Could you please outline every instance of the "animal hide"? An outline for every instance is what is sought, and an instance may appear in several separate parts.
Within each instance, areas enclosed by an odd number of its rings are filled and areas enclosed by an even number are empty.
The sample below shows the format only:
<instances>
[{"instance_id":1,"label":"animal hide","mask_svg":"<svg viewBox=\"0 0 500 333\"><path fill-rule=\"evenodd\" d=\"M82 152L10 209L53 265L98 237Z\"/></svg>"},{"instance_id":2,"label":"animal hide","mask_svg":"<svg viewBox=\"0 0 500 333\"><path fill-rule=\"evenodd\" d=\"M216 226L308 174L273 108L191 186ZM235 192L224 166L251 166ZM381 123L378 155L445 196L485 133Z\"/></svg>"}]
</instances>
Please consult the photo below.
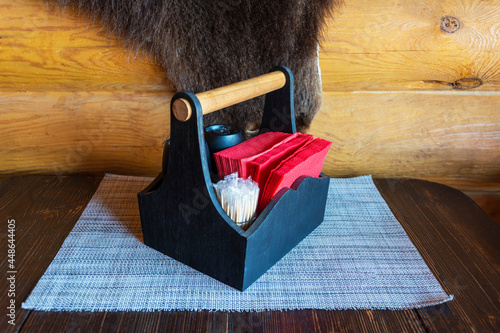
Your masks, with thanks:
<instances>
[{"instance_id":1,"label":"animal hide","mask_svg":"<svg viewBox=\"0 0 500 333\"><path fill-rule=\"evenodd\" d=\"M297 129L301 132L308 127L321 105L321 84L318 60L319 37L327 16L333 12L343 0L273 0L269 1L255 0L53 0L63 7L72 6L94 20L99 19L113 35L124 38L131 48L151 53L166 72L167 77L178 91L187 90L197 93L267 73L273 65L285 65L291 69L295 78L295 105ZM236 125L248 134L259 127L263 108L262 97L204 116L205 124L223 123Z\"/></svg>"}]
</instances>

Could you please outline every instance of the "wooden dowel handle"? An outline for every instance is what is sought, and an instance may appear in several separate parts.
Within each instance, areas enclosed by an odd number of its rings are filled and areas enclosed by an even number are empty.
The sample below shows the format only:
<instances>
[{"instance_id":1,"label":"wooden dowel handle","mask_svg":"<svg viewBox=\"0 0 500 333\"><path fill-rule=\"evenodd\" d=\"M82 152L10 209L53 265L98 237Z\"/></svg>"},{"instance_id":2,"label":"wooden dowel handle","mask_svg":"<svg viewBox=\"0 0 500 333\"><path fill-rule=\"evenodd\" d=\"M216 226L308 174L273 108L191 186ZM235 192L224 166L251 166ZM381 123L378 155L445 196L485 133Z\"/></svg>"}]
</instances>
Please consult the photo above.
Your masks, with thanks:
<instances>
[{"instance_id":1,"label":"wooden dowel handle","mask_svg":"<svg viewBox=\"0 0 500 333\"><path fill-rule=\"evenodd\" d=\"M196 95L201 105L203 114L204 115L218 110L259 96L281 88L286 84L286 78L284 73L280 71L276 71L243 81L197 94ZM180 121L185 121L191 118L192 110L190 103L186 100L181 98L173 101L172 109L174 116Z\"/></svg>"}]
</instances>

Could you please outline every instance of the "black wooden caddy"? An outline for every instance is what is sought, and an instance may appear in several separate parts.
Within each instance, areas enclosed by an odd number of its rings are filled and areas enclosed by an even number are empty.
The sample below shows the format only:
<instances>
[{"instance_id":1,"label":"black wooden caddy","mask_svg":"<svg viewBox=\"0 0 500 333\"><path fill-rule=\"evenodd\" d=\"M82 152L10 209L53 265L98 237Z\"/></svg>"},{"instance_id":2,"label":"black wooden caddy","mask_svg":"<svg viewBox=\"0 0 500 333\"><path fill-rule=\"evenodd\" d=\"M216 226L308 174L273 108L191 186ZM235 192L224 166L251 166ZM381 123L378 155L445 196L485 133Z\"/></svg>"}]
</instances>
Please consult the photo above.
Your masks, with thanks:
<instances>
[{"instance_id":1,"label":"black wooden caddy","mask_svg":"<svg viewBox=\"0 0 500 333\"><path fill-rule=\"evenodd\" d=\"M242 229L228 217L217 200L212 184L204 136L202 104L195 93L179 92L171 100L171 110L176 100L181 99L188 102L193 115L187 121L179 121L171 111L171 143L169 149L164 149L164 154L169 154L162 171L148 187L138 194L139 207L144 243L149 246L197 270L241 291L247 288L320 224L323 220L329 182L329 178L322 174L318 178L302 177L293 184L292 189L282 189L247 230ZM293 98L293 76L288 68L282 66L273 68L270 74L282 72L287 80L283 87L266 93L264 110L260 133L267 131L295 132L295 124ZM228 94L222 90L219 95Z\"/></svg>"}]
</instances>

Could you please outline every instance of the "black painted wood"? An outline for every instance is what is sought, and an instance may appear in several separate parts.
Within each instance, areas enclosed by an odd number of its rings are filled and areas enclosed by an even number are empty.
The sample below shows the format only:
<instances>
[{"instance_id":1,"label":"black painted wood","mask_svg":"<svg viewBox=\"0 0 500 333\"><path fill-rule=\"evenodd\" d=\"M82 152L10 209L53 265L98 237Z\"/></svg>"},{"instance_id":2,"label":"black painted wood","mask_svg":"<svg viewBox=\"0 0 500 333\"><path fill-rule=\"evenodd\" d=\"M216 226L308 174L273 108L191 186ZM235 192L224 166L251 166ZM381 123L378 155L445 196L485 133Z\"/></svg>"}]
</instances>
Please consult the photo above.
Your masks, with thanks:
<instances>
[{"instance_id":1,"label":"black painted wood","mask_svg":"<svg viewBox=\"0 0 500 333\"><path fill-rule=\"evenodd\" d=\"M138 194L139 206L144 240L145 244L222 282L240 290L244 290L263 274L323 221L329 178L323 175L318 178L306 177L301 178L288 190L284 189L271 202L248 230L244 231L231 220L223 210L217 199L212 185L203 130L203 116L200 103L195 95L189 92L181 92L174 96L171 103L180 97L188 100L191 104L194 114L187 122L180 122L171 114L171 141L167 166L157 178L144 190ZM288 83L282 88L267 95L263 121L266 131L273 129L295 133L295 125L293 105L293 76L289 70L283 67Z\"/></svg>"},{"instance_id":2,"label":"black painted wood","mask_svg":"<svg viewBox=\"0 0 500 333\"><path fill-rule=\"evenodd\" d=\"M329 184L329 177L322 175L318 178L308 177L299 178L289 190L281 190L249 229L250 234L247 239L246 260L246 267L243 285L243 289L247 288L318 226L323 221Z\"/></svg>"},{"instance_id":3,"label":"black painted wood","mask_svg":"<svg viewBox=\"0 0 500 333\"><path fill-rule=\"evenodd\" d=\"M294 80L292 72L286 66L276 66L270 71L282 71L285 75L286 79L286 83L282 88L266 94L264 108L263 116L259 133L260 134L271 131L276 132L295 133L296 131L294 104Z\"/></svg>"}]
</instances>

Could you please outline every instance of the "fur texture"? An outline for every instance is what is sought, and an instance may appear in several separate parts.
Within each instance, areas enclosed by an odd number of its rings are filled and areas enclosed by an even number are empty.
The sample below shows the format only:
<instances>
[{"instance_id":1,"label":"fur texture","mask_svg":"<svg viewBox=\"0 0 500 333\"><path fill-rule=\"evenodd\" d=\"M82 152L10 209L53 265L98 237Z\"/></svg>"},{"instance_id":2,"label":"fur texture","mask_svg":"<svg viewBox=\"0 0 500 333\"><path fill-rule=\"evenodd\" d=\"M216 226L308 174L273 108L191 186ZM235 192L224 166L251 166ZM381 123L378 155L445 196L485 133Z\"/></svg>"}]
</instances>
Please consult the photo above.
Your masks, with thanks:
<instances>
[{"instance_id":1,"label":"fur texture","mask_svg":"<svg viewBox=\"0 0 500 333\"><path fill-rule=\"evenodd\" d=\"M131 47L151 53L166 71L166 75L178 91L187 90L197 93L267 73L273 65L285 65L291 69L295 78L295 105L298 130L302 131L308 127L321 105L321 84L317 57L319 37L326 18L342 0L273 0L269 1L255 0L52 0L63 6L73 6L93 19L99 19L113 34L126 40ZM242 130L251 130L259 127L263 106L263 98L252 100L206 116L204 124L223 123L238 125Z\"/></svg>"}]
</instances>

